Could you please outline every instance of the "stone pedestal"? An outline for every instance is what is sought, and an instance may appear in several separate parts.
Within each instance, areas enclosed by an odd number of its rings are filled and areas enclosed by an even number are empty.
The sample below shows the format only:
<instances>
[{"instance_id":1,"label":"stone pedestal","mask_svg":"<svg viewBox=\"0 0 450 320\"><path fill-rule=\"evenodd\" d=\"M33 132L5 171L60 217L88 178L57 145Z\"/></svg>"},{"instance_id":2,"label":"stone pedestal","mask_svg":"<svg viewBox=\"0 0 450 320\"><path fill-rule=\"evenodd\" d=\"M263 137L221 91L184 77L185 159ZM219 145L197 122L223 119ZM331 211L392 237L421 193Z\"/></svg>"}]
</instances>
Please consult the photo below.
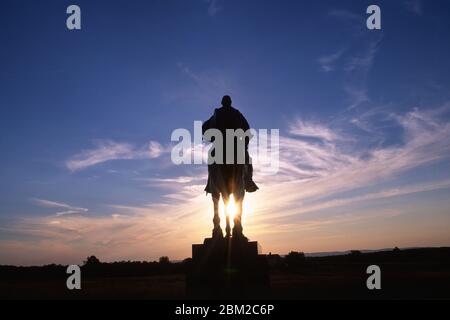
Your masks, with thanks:
<instances>
[{"instance_id":1,"label":"stone pedestal","mask_svg":"<svg viewBox=\"0 0 450 320\"><path fill-rule=\"evenodd\" d=\"M188 297L202 298L254 298L263 296L267 294L269 290L269 278L267 261L265 256L260 254L261 251L257 242L241 237L237 238L223 238L217 237L215 238L206 238L203 244L194 244L192 247L192 262L187 277L187 293Z\"/></svg>"}]
</instances>

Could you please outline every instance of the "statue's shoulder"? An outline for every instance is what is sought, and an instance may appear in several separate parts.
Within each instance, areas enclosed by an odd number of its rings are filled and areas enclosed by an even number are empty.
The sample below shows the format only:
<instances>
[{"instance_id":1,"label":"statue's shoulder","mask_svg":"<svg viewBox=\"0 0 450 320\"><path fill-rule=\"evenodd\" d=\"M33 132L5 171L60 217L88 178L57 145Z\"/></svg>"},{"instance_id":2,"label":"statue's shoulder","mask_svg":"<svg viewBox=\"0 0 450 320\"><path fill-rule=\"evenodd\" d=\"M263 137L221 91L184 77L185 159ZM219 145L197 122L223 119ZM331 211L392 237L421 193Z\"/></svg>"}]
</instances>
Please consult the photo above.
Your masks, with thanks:
<instances>
[{"instance_id":1,"label":"statue's shoulder","mask_svg":"<svg viewBox=\"0 0 450 320\"><path fill-rule=\"evenodd\" d=\"M238 116L242 118L244 118L244 115L240 112L241 111L235 108L233 108L234 113Z\"/></svg>"},{"instance_id":2,"label":"statue's shoulder","mask_svg":"<svg viewBox=\"0 0 450 320\"><path fill-rule=\"evenodd\" d=\"M235 108L234 107L235 112L240 115L243 115L239 109Z\"/></svg>"}]
</instances>

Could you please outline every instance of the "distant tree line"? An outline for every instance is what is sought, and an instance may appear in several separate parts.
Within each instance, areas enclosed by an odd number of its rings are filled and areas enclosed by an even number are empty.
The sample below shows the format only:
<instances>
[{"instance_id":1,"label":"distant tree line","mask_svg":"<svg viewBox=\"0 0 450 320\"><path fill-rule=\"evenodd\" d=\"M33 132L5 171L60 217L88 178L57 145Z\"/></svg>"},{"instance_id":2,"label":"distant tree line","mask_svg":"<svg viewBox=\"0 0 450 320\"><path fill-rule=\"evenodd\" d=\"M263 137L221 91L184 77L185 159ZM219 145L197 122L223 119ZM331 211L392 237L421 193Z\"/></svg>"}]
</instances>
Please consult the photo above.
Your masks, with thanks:
<instances>
[{"instance_id":1,"label":"distant tree line","mask_svg":"<svg viewBox=\"0 0 450 320\"><path fill-rule=\"evenodd\" d=\"M313 270L344 267L360 268L360 265L389 263L404 264L406 263L410 265L427 263L438 264L444 268L450 266L450 248L435 248L401 249L395 247L394 249L382 251L365 253L357 250L352 250L348 254L342 255L315 257L307 256L302 252L293 251L284 256L269 253L265 255L271 272L307 272ZM135 277L176 274L186 274L190 267L192 259L188 258L180 262L173 262L166 256L160 257L158 261L138 261L102 262L93 254L85 259L81 267L83 277ZM51 265L26 267L16 266L0 266L0 280L22 279L38 279L42 280L56 278L67 278L66 272L67 266L63 265L49 264Z\"/></svg>"}]
</instances>

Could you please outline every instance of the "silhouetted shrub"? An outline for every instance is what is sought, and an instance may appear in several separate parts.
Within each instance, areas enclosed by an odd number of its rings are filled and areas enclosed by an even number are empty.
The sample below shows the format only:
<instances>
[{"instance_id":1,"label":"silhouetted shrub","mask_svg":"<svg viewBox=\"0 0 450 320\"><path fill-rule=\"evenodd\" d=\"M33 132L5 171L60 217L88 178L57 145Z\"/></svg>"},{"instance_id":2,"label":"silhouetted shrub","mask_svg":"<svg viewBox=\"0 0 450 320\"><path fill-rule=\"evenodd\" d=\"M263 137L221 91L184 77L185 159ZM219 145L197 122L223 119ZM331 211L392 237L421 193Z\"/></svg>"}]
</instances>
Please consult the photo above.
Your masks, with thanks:
<instances>
[{"instance_id":1,"label":"silhouetted shrub","mask_svg":"<svg viewBox=\"0 0 450 320\"><path fill-rule=\"evenodd\" d=\"M169 264L170 262L169 257L165 256L163 256L159 258L159 263L162 264Z\"/></svg>"},{"instance_id":2,"label":"silhouetted shrub","mask_svg":"<svg viewBox=\"0 0 450 320\"><path fill-rule=\"evenodd\" d=\"M285 257L285 261L286 265L290 268L294 268L303 265L305 261L305 256L303 252L298 252L292 251Z\"/></svg>"},{"instance_id":3,"label":"silhouetted shrub","mask_svg":"<svg viewBox=\"0 0 450 320\"><path fill-rule=\"evenodd\" d=\"M100 264L100 260L96 257L92 255L92 256L87 257L85 261L84 260L84 265L87 266L92 266Z\"/></svg>"}]
</instances>

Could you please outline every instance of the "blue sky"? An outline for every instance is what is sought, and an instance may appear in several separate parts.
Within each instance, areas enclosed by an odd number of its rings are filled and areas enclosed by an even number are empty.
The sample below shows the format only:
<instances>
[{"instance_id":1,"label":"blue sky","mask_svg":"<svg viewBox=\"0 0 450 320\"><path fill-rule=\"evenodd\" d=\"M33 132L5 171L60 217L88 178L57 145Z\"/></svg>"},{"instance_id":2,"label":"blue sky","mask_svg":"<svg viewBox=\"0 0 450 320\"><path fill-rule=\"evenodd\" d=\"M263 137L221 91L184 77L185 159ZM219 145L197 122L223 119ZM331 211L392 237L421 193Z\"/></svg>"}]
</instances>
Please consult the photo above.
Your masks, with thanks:
<instances>
[{"instance_id":1,"label":"blue sky","mask_svg":"<svg viewBox=\"0 0 450 320\"><path fill-rule=\"evenodd\" d=\"M166 254L175 259L190 256L190 244L210 235L212 203L202 192L206 179L206 166L175 166L170 162L171 132L177 128L193 129L193 120L207 120L223 94L230 94L253 128L280 128L280 172L274 176L263 176L256 167L255 179L262 190L247 196L246 234L261 243L264 251L285 253L293 249L308 252L407 246L450 246L449 190L450 120L450 4L446 1L377 1L382 13L382 30L367 30L365 9L374 1L303 1L161 0L157 1L77 1L82 13L82 31L70 31L65 28L67 1L2 1L0 12L0 128L2 156L0 160L0 264L79 263L86 255L95 254L102 260L150 260Z\"/></svg>"}]
</instances>

